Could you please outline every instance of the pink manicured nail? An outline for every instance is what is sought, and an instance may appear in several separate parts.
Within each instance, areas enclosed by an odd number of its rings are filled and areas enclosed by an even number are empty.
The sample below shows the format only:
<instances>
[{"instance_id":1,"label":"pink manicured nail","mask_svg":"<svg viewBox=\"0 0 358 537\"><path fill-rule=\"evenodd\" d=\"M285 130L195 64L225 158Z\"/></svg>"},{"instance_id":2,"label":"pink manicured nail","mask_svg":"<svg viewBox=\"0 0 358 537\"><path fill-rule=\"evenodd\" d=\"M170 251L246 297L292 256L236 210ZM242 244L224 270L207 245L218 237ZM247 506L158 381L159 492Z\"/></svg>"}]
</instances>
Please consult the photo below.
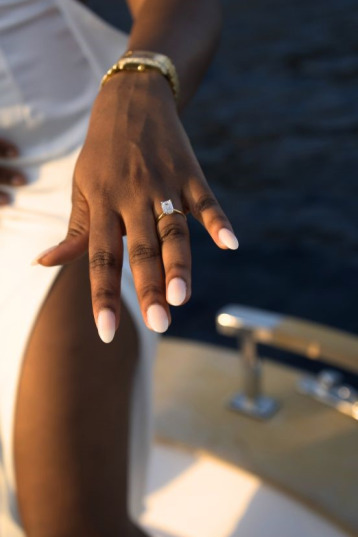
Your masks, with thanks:
<instances>
[{"instance_id":1,"label":"pink manicured nail","mask_svg":"<svg viewBox=\"0 0 358 537\"><path fill-rule=\"evenodd\" d=\"M218 233L218 237L221 243L225 245L227 247L232 250L236 250L239 246L239 244L238 240L234 234L228 229L226 228L222 228Z\"/></svg>"},{"instance_id":2,"label":"pink manicured nail","mask_svg":"<svg viewBox=\"0 0 358 537\"><path fill-rule=\"evenodd\" d=\"M167 292L167 299L168 303L174 306L178 306L182 304L186 297L186 282L181 278L177 277L170 280L168 285Z\"/></svg>"},{"instance_id":3,"label":"pink manicured nail","mask_svg":"<svg viewBox=\"0 0 358 537\"><path fill-rule=\"evenodd\" d=\"M156 332L161 333L165 332L168 328L169 322L165 309L161 306L157 304L153 304L148 308L147 313L147 320L149 325L152 330Z\"/></svg>"},{"instance_id":4,"label":"pink manicured nail","mask_svg":"<svg viewBox=\"0 0 358 537\"><path fill-rule=\"evenodd\" d=\"M31 265L35 265L39 264L39 260L46 255L52 251L59 246L57 245L55 245L45 250L38 255L31 263Z\"/></svg>"},{"instance_id":5,"label":"pink manicured nail","mask_svg":"<svg viewBox=\"0 0 358 537\"><path fill-rule=\"evenodd\" d=\"M115 333L115 315L112 310L108 308L103 308L99 313L97 319L97 327L99 336L104 343L109 343L113 340Z\"/></svg>"}]
</instances>

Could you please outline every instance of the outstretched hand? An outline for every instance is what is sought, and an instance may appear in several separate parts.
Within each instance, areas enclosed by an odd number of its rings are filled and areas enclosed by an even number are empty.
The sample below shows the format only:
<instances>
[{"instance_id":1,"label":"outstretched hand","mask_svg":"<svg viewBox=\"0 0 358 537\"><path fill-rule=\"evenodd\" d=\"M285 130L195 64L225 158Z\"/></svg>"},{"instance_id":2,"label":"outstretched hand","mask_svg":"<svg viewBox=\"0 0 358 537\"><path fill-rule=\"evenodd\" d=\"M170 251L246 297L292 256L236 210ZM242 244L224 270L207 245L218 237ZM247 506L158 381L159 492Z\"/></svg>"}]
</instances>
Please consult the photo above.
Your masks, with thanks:
<instances>
[{"instance_id":1,"label":"outstretched hand","mask_svg":"<svg viewBox=\"0 0 358 537\"><path fill-rule=\"evenodd\" d=\"M123 253L122 236L127 235L129 259L140 306L145 323L151 330L164 333L170 322L169 304L178 305L188 302L191 292L191 256L188 226L183 215L176 213L164 216L157 224L157 216L162 212L161 201L171 199L175 208L186 213L191 212L204 226L219 248L237 249L238 244L228 220L209 187L178 116L169 84L159 72L127 73L113 76L100 91L94 103L87 136L74 170L72 190L72 209L67 234L64 240L35 260L45 266L69 263L81 256L88 250L93 313L101 338L110 343L119 324L120 308L120 287Z\"/></svg>"}]
</instances>

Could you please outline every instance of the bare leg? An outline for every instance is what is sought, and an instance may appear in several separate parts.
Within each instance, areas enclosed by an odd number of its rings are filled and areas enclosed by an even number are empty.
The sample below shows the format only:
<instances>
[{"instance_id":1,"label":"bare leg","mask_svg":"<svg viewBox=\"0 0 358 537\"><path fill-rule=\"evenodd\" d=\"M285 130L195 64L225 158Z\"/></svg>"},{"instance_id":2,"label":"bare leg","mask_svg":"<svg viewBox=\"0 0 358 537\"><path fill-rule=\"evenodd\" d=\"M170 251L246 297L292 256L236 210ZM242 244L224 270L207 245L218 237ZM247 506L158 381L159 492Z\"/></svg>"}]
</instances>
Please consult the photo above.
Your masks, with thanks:
<instances>
[{"instance_id":1,"label":"bare leg","mask_svg":"<svg viewBox=\"0 0 358 537\"><path fill-rule=\"evenodd\" d=\"M27 537L123 537L145 535L130 524L127 513L127 491L129 407L133 376L138 356L137 335L131 318L123 305L120 327L111 345L102 343L98 336L91 309L88 270L88 257L84 257L62 268L41 310L27 347L19 388L15 420L15 461L19 507Z\"/></svg>"}]
</instances>

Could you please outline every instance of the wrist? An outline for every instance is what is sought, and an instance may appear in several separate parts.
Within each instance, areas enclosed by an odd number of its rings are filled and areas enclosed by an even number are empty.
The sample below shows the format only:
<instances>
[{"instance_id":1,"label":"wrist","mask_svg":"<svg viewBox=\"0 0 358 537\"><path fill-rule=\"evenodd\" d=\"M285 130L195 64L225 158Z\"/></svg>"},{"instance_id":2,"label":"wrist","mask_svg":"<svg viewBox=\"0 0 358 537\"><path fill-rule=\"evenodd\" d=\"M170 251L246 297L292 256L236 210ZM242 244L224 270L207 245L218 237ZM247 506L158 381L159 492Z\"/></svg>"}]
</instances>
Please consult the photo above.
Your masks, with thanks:
<instances>
[{"instance_id":1,"label":"wrist","mask_svg":"<svg viewBox=\"0 0 358 537\"><path fill-rule=\"evenodd\" d=\"M126 71L138 73L138 72L142 73L148 71L157 71L168 81L174 96L176 103L178 103L179 99L180 86L177 71L171 59L166 55L156 52L145 50L127 50L114 65L108 69L102 78L101 83L102 88L113 76L121 72Z\"/></svg>"},{"instance_id":2,"label":"wrist","mask_svg":"<svg viewBox=\"0 0 358 537\"><path fill-rule=\"evenodd\" d=\"M160 72L153 70L148 70L143 72L125 71L115 74L103 85L98 94L97 99L101 100L112 99L120 99L121 101L130 99L131 101L136 100L138 104L142 103L148 106L165 105L171 106L176 110L176 105L173 93L167 81Z\"/></svg>"}]
</instances>

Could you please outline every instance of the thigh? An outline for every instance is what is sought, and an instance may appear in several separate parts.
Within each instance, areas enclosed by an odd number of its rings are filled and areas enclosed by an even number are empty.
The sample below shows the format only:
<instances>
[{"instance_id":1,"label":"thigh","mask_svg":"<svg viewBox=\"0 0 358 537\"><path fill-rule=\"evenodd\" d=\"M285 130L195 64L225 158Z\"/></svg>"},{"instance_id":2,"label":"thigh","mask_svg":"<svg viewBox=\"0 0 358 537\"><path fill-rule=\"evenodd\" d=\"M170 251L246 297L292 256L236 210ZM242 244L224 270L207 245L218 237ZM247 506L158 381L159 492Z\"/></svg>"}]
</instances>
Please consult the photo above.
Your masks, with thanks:
<instances>
[{"instance_id":1,"label":"thigh","mask_svg":"<svg viewBox=\"0 0 358 537\"><path fill-rule=\"evenodd\" d=\"M122 305L120 328L111 344L104 344L99 338L92 313L88 272L88 256L62 268L40 311L26 349L19 385L16 407L14 433L14 452L19 510L28 537L117 536L127 519L128 459L128 443L130 400L133 376L138 356L138 340L134 324L126 308Z\"/></svg>"}]
</instances>

